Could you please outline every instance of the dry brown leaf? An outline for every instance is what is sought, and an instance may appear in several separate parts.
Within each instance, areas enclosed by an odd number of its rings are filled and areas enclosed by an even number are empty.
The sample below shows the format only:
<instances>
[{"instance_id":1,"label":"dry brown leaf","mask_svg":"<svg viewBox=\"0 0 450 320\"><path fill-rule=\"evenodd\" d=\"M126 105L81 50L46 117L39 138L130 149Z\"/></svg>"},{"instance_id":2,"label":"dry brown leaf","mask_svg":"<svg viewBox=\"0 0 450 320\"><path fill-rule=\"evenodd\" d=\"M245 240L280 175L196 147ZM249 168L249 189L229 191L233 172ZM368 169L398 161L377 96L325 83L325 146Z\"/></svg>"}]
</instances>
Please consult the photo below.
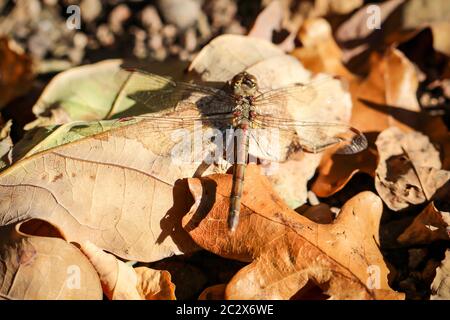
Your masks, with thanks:
<instances>
[{"instance_id":1,"label":"dry brown leaf","mask_svg":"<svg viewBox=\"0 0 450 320\"><path fill-rule=\"evenodd\" d=\"M186 177L192 177L198 168L199 163L187 163L174 161L171 152L175 143L171 138L171 132L159 131L149 122L140 122L121 128L89 137L35 154L17 162L0 174L0 219L2 226L20 221L35 218L47 221L61 230L66 240L78 242L89 240L99 247L126 259L142 261L155 261L172 255L195 250L196 246L180 226L180 218L190 207L187 188L182 182L175 185L176 180ZM204 172L223 172L212 166Z\"/></svg>"},{"instance_id":2,"label":"dry brown leaf","mask_svg":"<svg viewBox=\"0 0 450 320\"><path fill-rule=\"evenodd\" d=\"M318 169L319 174L312 184L311 189L318 197L327 197L341 190L350 180L355 174L360 172L368 174L374 177L377 164L378 156L374 143L373 135L366 135L369 143L368 148L357 154L348 156L344 155L335 154L330 151L325 152Z\"/></svg>"},{"instance_id":3,"label":"dry brown leaf","mask_svg":"<svg viewBox=\"0 0 450 320\"><path fill-rule=\"evenodd\" d=\"M300 29L298 37L304 46L296 49L291 54L300 60L307 69L313 71L314 73L323 72L341 76L350 81L356 77L342 64L342 52L341 50L333 38L331 27L325 19L308 19L303 24Z\"/></svg>"},{"instance_id":4,"label":"dry brown leaf","mask_svg":"<svg viewBox=\"0 0 450 320\"><path fill-rule=\"evenodd\" d=\"M90 242L88 241L81 244L81 249L89 259L97 271L101 281L104 294L111 300L175 300L175 286L171 281L170 273L166 271L155 270L145 267L134 268L127 264L119 260L111 254L105 252Z\"/></svg>"},{"instance_id":5,"label":"dry brown leaf","mask_svg":"<svg viewBox=\"0 0 450 320\"><path fill-rule=\"evenodd\" d=\"M441 263L441 264L436 270L436 275L431 286L432 291L431 300L450 300L450 250L446 250L445 259Z\"/></svg>"},{"instance_id":6,"label":"dry brown leaf","mask_svg":"<svg viewBox=\"0 0 450 320\"><path fill-rule=\"evenodd\" d=\"M225 296L225 294L226 284L219 284L207 288L203 290L203 291L198 298L198 300L223 300Z\"/></svg>"},{"instance_id":7,"label":"dry brown leaf","mask_svg":"<svg viewBox=\"0 0 450 320\"><path fill-rule=\"evenodd\" d=\"M373 144L375 133L395 125L406 132L411 132L415 129L429 135L432 141L440 145L442 151L443 167L448 168L450 164L450 135L445 125L440 117L432 117L419 110L416 94L418 83L417 72L413 64L398 50L391 47L383 57L373 57L371 74L363 81L351 80L350 85L350 91L352 95L353 105L351 124L365 133L369 132L374 134L367 134L369 141L369 148L361 153L346 157L334 155L330 152L326 152L319 167L319 174L312 186L312 190L319 196L326 197L342 189L355 173L362 172L375 176L377 152Z\"/></svg>"},{"instance_id":8,"label":"dry brown leaf","mask_svg":"<svg viewBox=\"0 0 450 320\"><path fill-rule=\"evenodd\" d=\"M342 59L345 63L349 63L352 59L359 60L357 65L364 68L367 61L367 57L370 51L380 48L383 43L384 37L388 36L394 31L398 30L398 20L388 18L395 12L395 10L404 3L404 0L391 0L376 4L370 3L362 7L338 27L335 33L336 39L343 51ZM379 22L379 28L376 27Z\"/></svg>"},{"instance_id":9,"label":"dry brown leaf","mask_svg":"<svg viewBox=\"0 0 450 320\"><path fill-rule=\"evenodd\" d=\"M433 37L433 46L436 50L445 54L450 57L450 41L448 36L450 33L450 23L446 21L439 21L441 22L436 22L430 25L432 31Z\"/></svg>"},{"instance_id":10,"label":"dry brown leaf","mask_svg":"<svg viewBox=\"0 0 450 320\"><path fill-rule=\"evenodd\" d=\"M396 211L403 209L411 205L419 204L431 199L435 192L447 182L450 178L450 171L441 170L441 163L438 152L430 142L427 137L418 132L404 133L396 127L392 127L379 134L376 143L379 154L379 163L376 171L375 184L378 193L390 209Z\"/></svg>"},{"instance_id":11,"label":"dry brown leaf","mask_svg":"<svg viewBox=\"0 0 450 320\"><path fill-rule=\"evenodd\" d=\"M263 39L268 41L272 41L273 32L281 30L281 25L283 18L283 9L281 3L278 1L271 1L264 10L261 11L255 21L252 27L248 33L248 36Z\"/></svg>"},{"instance_id":12,"label":"dry brown leaf","mask_svg":"<svg viewBox=\"0 0 450 320\"><path fill-rule=\"evenodd\" d=\"M324 224L332 223L335 217L335 214L331 211L330 206L324 203L320 203L320 204L312 206L309 206L305 205L295 210L297 212L311 220L317 223Z\"/></svg>"},{"instance_id":13,"label":"dry brown leaf","mask_svg":"<svg viewBox=\"0 0 450 320\"><path fill-rule=\"evenodd\" d=\"M373 55L371 71L367 78L359 84L355 84L350 88L354 105L351 122L354 126L365 132L379 132L392 126L398 127L405 132L418 131L427 135L432 142L440 146L443 162L443 168L447 170L450 168L450 133L441 117L434 117L419 109L417 104L416 91L418 77L416 68L400 50L391 47L384 56Z\"/></svg>"},{"instance_id":14,"label":"dry brown leaf","mask_svg":"<svg viewBox=\"0 0 450 320\"><path fill-rule=\"evenodd\" d=\"M102 299L102 292L100 282L95 270L84 255L73 245L61 239L57 238L29 236L19 231L21 224L0 227L0 267L0 299L51 299L67 300L82 299Z\"/></svg>"},{"instance_id":15,"label":"dry brown leaf","mask_svg":"<svg viewBox=\"0 0 450 320\"><path fill-rule=\"evenodd\" d=\"M263 11L259 14L254 23L251 29L248 34L249 37L261 38L271 42L274 34L274 32L278 32L282 30L283 26L283 22L286 18L286 10L283 10L283 4L279 1L271 1ZM296 33L294 30L290 30L290 34L280 43L278 45L279 48L286 52L292 51L295 47L295 42ZM292 28L297 29L299 28Z\"/></svg>"},{"instance_id":16,"label":"dry brown leaf","mask_svg":"<svg viewBox=\"0 0 450 320\"><path fill-rule=\"evenodd\" d=\"M2 120L0 115L0 168L1 168L10 164L11 164L11 161L10 152L13 147L13 142L10 136L10 133L12 124L12 120L7 121L5 124L2 124Z\"/></svg>"},{"instance_id":17,"label":"dry brown leaf","mask_svg":"<svg viewBox=\"0 0 450 320\"><path fill-rule=\"evenodd\" d=\"M229 81L233 76L249 67L264 61L285 54L279 48L268 41L256 38L236 35L222 35L212 40L209 44L204 47L192 62L188 70L200 75L203 81Z\"/></svg>"},{"instance_id":18,"label":"dry brown leaf","mask_svg":"<svg viewBox=\"0 0 450 320\"><path fill-rule=\"evenodd\" d=\"M428 244L434 241L443 240L450 240L450 213L438 210L432 201L413 221L403 232L398 238L397 240L400 244L409 246L414 245Z\"/></svg>"},{"instance_id":19,"label":"dry brown leaf","mask_svg":"<svg viewBox=\"0 0 450 320\"><path fill-rule=\"evenodd\" d=\"M0 109L16 97L25 93L31 86L34 75L32 71L32 61L27 55L19 50L17 44L15 47L14 43L6 38L0 38Z\"/></svg>"},{"instance_id":20,"label":"dry brown leaf","mask_svg":"<svg viewBox=\"0 0 450 320\"><path fill-rule=\"evenodd\" d=\"M197 243L207 250L224 257L252 262L234 276L227 286L225 294L226 299L289 299L313 282L318 286L332 299L402 299L403 295L390 290L387 281L388 270L378 247L378 229L383 205L377 196L369 192L362 193L348 201L333 224L317 224L289 209L279 197L274 193L268 180L259 174L257 167L250 165L247 170L244 185L240 223L235 233L229 233L226 224L229 206L229 197L232 180L230 175L213 175L200 179L189 179L189 185L195 201L190 213L183 217L183 226ZM373 278L367 273L376 270L377 276L374 283L370 282Z\"/></svg>"}]
</instances>

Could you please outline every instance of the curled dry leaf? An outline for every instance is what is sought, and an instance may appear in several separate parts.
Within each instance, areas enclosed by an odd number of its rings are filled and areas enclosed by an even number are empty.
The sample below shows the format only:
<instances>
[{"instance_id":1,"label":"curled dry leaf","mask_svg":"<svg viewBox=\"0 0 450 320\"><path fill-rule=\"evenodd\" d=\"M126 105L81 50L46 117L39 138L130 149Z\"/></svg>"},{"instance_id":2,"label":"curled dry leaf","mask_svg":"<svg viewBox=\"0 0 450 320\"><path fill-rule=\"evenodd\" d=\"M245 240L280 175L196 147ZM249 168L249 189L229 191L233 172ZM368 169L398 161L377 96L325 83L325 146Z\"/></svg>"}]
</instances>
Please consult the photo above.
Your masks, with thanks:
<instances>
[{"instance_id":1,"label":"curled dry leaf","mask_svg":"<svg viewBox=\"0 0 450 320\"><path fill-rule=\"evenodd\" d=\"M390 47L384 56L372 55L371 72L361 83L354 84L350 89L354 105L351 122L354 126L365 132L379 132L392 126L398 127L405 132L419 131L429 136L432 142L439 146L442 151L443 166L447 171L450 167L450 132L441 117L434 117L418 109L416 88L418 83L418 75L415 67L402 52L395 48Z\"/></svg>"},{"instance_id":2,"label":"curled dry leaf","mask_svg":"<svg viewBox=\"0 0 450 320\"><path fill-rule=\"evenodd\" d=\"M17 44L15 47L13 41L0 37L0 109L15 98L27 92L27 91L31 86L34 75L32 69L32 59L19 50Z\"/></svg>"},{"instance_id":3,"label":"curled dry leaf","mask_svg":"<svg viewBox=\"0 0 450 320\"><path fill-rule=\"evenodd\" d=\"M442 261L440 266L436 270L436 275L431 285L432 293L430 300L450 300L450 250L446 250L445 259Z\"/></svg>"},{"instance_id":4,"label":"curled dry leaf","mask_svg":"<svg viewBox=\"0 0 450 320\"><path fill-rule=\"evenodd\" d=\"M84 255L73 245L59 238L29 236L19 231L20 224L0 227L0 267L0 298L11 299L57 299L61 300L86 299L102 299L102 292L100 282L95 270Z\"/></svg>"},{"instance_id":5,"label":"curled dry leaf","mask_svg":"<svg viewBox=\"0 0 450 320\"><path fill-rule=\"evenodd\" d=\"M450 213L438 210L432 201L412 222L397 239L398 242L403 245L417 245L428 244L434 241L441 240L450 240Z\"/></svg>"},{"instance_id":6,"label":"curled dry leaf","mask_svg":"<svg viewBox=\"0 0 450 320\"><path fill-rule=\"evenodd\" d=\"M111 300L175 300L175 286L171 281L170 273L166 271L155 270L145 267L134 268L127 264L119 260L111 254L107 253L100 249L89 241L86 241L80 245L82 250L89 259L99 275L101 281L104 294Z\"/></svg>"},{"instance_id":7,"label":"curled dry leaf","mask_svg":"<svg viewBox=\"0 0 450 320\"><path fill-rule=\"evenodd\" d=\"M419 112L416 91L418 84L417 68L397 49L391 46L383 57L374 56L371 65L371 71L366 79L360 80L350 74L340 63L341 51L334 49L335 54L327 56L325 48L317 52L325 52L321 55L312 54L311 61L320 62L320 66L316 66L317 70L330 72L338 74L349 80L353 106L351 124L367 134L369 142L369 148L358 154L347 156L336 155L329 151L325 152L319 167L319 174L310 188L320 197L327 197L342 189L355 173L363 172L375 177L378 154L374 144L377 132L381 131L391 126L398 126L407 133L415 129L429 134L435 142L441 143L444 150L448 144L449 132L440 118L427 116L424 112ZM307 56L301 47L295 55L302 61L307 61ZM324 36L332 47L337 47L330 33L328 37ZM311 33L306 25L303 32L303 37L310 39L306 36ZM448 162L447 158L444 154L444 161ZM323 41L317 44L322 45Z\"/></svg>"},{"instance_id":8,"label":"curled dry leaf","mask_svg":"<svg viewBox=\"0 0 450 320\"><path fill-rule=\"evenodd\" d=\"M197 243L207 250L224 257L252 262L234 276L228 284L225 291L225 299L288 299L294 296L301 297L312 283L318 286L332 299L402 299L403 295L390 290L387 281L388 270L378 247L378 228L383 206L377 196L369 192L361 193L347 202L336 221L331 224L317 224L289 209L274 192L268 180L260 175L256 166L251 165L247 168L242 201L240 223L234 234L229 233L226 224L229 207L229 196L232 182L231 175L213 175L200 179L189 179L189 185L195 201L190 213L183 217L183 226ZM370 275L371 269L375 268L378 275L374 284Z\"/></svg>"},{"instance_id":9,"label":"curled dry leaf","mask_svg":"<svg viewBox=\"0 0 450 320\"><path fill-rule=\"evenodd\" d=\"M293 51L293 55L299 59L307 68L316 72L325 72L338 75L348 81L352 100L348 105L357 105L361 102L355 98L355 90L359 82L358 78L346 69L342 62L342 53L340 49L333 38L331 27L327 21L323 19L308 19L302 26L299 33L299 37L304 46ZM359 172L364 172L373 175L376 167L376 160L377 156L373 146L373 141L369 135L370 144L369 148L360 153L353 155L335 155L333 150L324 151L318 171L318 175L310 188L318 195L322 197L327 197L343 188L353 175ZM358 122L352 124L357 128L361 129ZM341 101L335 97L330 100ZM347 122L349 120L344 118L341 121ZM324 94L329 93L325 89Z\"/></svg>"},{"instance_id":10,"label":"curled dry leaf","mask_svg":"<svg viewBox=\"0 0 450 320\"><path fill-rule=\"evenodd\" d=\"M312 79L310 73L294 58L288 55L271 43L258 39L247 37L231 35L224 35L216 38L200 52L189 68L191 73L200 75L203 81L227 81L236 74L242 71L247 71L255 76L262 92L296 83L312 82L318 96L306 107L300 107L294 99L289 99L284 106L293 119L305 121L349 122L352 107L350 94L344 84L338 80L323 81L324 75L320 74ZM321 157L321 154L307 154L299 152L289 157L288 161L276 165L269 178L275 189L292 208L297 207L306 202L307 181L313 177ZM231 52L229 48L237 48Z\"/></svg>"},{"instance_id":11,"label":"curled dry leaf","mask_svg":"<svg viewBox=\"0 0 450 320\"><path fill-rule=\"evenodd\" d=\"M383 56L373 55L371 62L371 69L367 78L361 80L350 73L342 66L341 59L342 53L334 41L330 32L322 32L322 37L327 41L318 41L310 35L317 33L320 28L313 29L309 26L323 25L322 30L331 29L326 22L319 20L311 20L309 24L305 24L300 35L305 47L298 49L294 53L307 67L314 68L318 72L328 72L342 76L349 81L353 105L351 124L363 132L379 132L391 126L397 126L406 132L417 130L427 133L433 140L445 146L449 144L449 134L445 125L439 117L430 117L420 111L416 96L416 92L418 85L418 76L416 67L402 52L394 47L390 47ZM335 156L330 152L326 153L319 168L319 175L312 188L317 194L324 197L332 194L341 189L353 174L359 171L374 175L375 171L376 149L370 148L360 154L345 157ZM312 52L309 56L307 51L310 46ZM374 141L374 137L369 135L369 140ZM315 64L308 64L309 60Z\"/></svg>"},{"instance_id":12,"label":"curled dry leaf","mask_svg":"<svg viewBox=\"0 0 450 320\"><path fill-rule=\"evenodd\" d=\"M401 210L411 205L419 204L431 199L435 192L447 182L450 178L450 171L441 170L441 164L438 152L430 142L428 138L420 133L416 132L404 133L396 127L392 127L379 134L376 143L380 157L376 172L375 185L378 193L389 208L395 211Z\"/></svg>"}]
</instances>

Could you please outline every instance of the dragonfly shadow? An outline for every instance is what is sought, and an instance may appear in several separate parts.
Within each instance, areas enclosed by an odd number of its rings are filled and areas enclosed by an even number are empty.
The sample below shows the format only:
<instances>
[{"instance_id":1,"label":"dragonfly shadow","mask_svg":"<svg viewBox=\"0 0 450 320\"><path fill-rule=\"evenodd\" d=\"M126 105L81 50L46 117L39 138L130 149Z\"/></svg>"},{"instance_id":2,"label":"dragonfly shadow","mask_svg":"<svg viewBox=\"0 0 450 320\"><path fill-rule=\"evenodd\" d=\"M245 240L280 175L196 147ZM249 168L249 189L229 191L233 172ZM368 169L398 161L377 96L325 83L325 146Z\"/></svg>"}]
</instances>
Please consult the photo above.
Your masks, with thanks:
<instances>
[{"instance_id":1,"label":"dragonfly shadow","mask_svg":"<svg viewBox=\"0 0 450 320\"><path fill-rule=\"evenodd\" d=\"M365 99L359 98L359 100L369 107L375 110L383 113L390 116L404 124L409 126L413 128L419 128L423 121L431 117L431 116L422 111L416 112L417 111L412 111L397 107L388 105L376 103Z\"/></svg>"},{"instance_id":2,"label":"dragonfly shadow","mask_svg":"<svg viewBox=\"0 0 450 320\"><path fill-rule=\"evenodd\" d=\"M194 200L188 185L188 179L180 179L175 182L173 190L173 206L168 210L166 214L160 222L161 232L156 241L157 244L161 244L167 237L171 237L180 250L183 251L194 246L193 241L186 231L189 231L195 228L211 209L215 202L215 196L216 184L211 180L202 181L202 192L201 201L196 210L192 218L186 226L184 230L182 226L182 218L189 213L194 204Z\"/></svg>"},{"instance_id":3,"label":"dragonfly shadow","mask_svg":"<svg viewBox=\"0 0 450 320\"><path fill-rule=\"evenodd\" d=\"M180 83L174 86L172 82L169 82L157 89L141 90L127 94L126 98L132 101L132 105L126 106L125 110L114 114L112 118L120 118L161 113L168 113L175 112L174 114L170 114L170 116L178 117L178 114L182 115L183 111L196 111L199 117L203 116L219 114L230 113L233 107L232 102L224 93L226 89L225 83L221 82L207 82L192 84L188 84ZM224 89L222 93L214 94L214 88ZM127 104L128 102L120 102L119 105L123 103Z\"/></svg>"},{"instance_id":4,"label":"dragonfly shadow","mask_svg":"<svg viewBox=\"0 0 450 320\"><path fill-rule=\"evenodd\" d=\"M186 224L185 229L188 233L198 227L201 222L208 214L210 212L216 201L216 195L217 183L210 179L202 179L201 182L202 190L202 194L200 200L200 202L188 223Z\"/></svg>"}]
</instances>

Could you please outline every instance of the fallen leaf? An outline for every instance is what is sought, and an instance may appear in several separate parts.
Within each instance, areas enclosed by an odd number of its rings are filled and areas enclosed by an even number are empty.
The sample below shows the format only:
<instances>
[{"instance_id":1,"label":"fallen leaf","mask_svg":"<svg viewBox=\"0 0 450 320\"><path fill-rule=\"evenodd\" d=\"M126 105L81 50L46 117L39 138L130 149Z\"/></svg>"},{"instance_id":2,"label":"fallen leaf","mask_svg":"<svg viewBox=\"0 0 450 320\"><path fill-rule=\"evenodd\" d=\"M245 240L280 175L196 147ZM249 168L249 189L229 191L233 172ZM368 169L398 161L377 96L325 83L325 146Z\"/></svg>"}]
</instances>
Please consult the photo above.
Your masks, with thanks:
<instances>
[{"instance_id":1,"label":"fallen leaf","mask_svg":"<svg viewBox=\"0 0 450 320\"><path fill-rule=\"evenodd\" d=\"M342 63L342 52L333 37L331 27L325 19L317 18L312 18L305 21L300 28L298 36L303 45L302 47L295 49L292 53L292 55L299 59L306 68L316 73L320 72L324 72L344 77L346 80L351 81L356 78Z\"/></svg>"},{"instance_id":2,"label":"fallen leaf","mask_svg":"<svg viewBox=\"0 0 450 320\"><path fill-rule=\"evenodd\" d=\"M370 3L363 6L359 9L348 19L343 22L337 29L335 33L336 40L342 50L342 59L344 63L349 64L355 69L362 71L368 67L367 60L371 52L380 48L385 43L385 38L389 36L394 32L399 30L400 19L397 19L401 5L406 1L402 0L391 0L376 4Z\"/></svg>"},{"instance_id":3,"label":"fallen leaf","mask_svg":"<svg viewBox=\"0 0 450 320\"><path fill-rule=\"evenodd\" d=\"M450 56L450 43L448 35L449 35L450 31L450 23L445 21L439 21L441 22L436 22L431 24L431 28L433 36L433 47L438 51L447 55L448 56Z\"/></svg>"},{"instance_id":4,"label":"fallen leaf","mask_svg":"<svg viewBox=\"0 0 450 320\"><path fill-rule=\"evenodd\" d=\"M415 0L409 0L411 1L406 1L402 11L402 27L405 29L411 29L415 28L431 23L441 21L446 21L450 13L450 7L446 0L427 1Z\"/></svg>"},{"instance_id":5,"label":"fallen leaf","mask_svg":"<svg viewBox=\"0 0 450 320\"><path fill-rule=\"evenodd\" d=\"M397 239L400 244L409 246L416 245L429 244L435 241L442 240L450 240L450 213L438 210L432 201L412 222Z\"/></svg>"},{"instance_id":6,"label":"fallen leaf","mask_svg":"<svg viewBox=\"0 0 450 320\"><path fill-rule=\"evenodd\" d=\"M57 126L38 127L26 132L23 138L15 144L11 152L11 163L12 163L30 156L34 154L84 138L118 127L118 123L116 119L111 121L86 122L84 121L74 121Z\"/></svg>"},{"instance_id":7,"label":"fallen leaf","mask_svg":"<svg viewBox=\"0 0 450 320\"><path fill-rule=\"evenodd\" d=\"M223 300L225 295L226 284L219 284L207 288L202 292L198 298L198 300Z\"/></svg>"},{"instance_id":8,"label":"fallen leaf","mask_svg":"<svg viewBox=\"0 0 450 320\"><path fill-rule=\"evenodd\" d=\"M363 0L319 0L315 2L314 13L319 16L336 15L343 15L347 14L360 7L364 4Z\"/></svg>"},{"instance_id":9,"label":"fallen leaf","mask_svg":"<svg viewBox=\"0 0 450 320\"><path fill-rule=\"evenodd\" d=\"M46 87L33 107L33 112L36 116L37 120L27 125L26 130L41 126L55 125L78 120L87 121L107 119L114 115L111 110L115 105L116 99L129 74L120 70L121 60L107 60L95 64L72 68L55 76ZM122 112L124 108L118 108L116 112Z\"/></svg>"},{"instance_id":10,"label":"fallen leaf","mask_svg":"<svg viewBox=\"0 0 450 320\"><path fill-rule=\"evenodd\" d=\"M92 264L99 275L101 281L104 294L111 300L175 300L175 287L171 280L170 272L165 271L155 270L145 267L134 268L127 264L119 260L111 254L107 253L88 241L81 244L81 248Z\"/></svg>"},{"instance_id":11,"label":"fallen leaf","mask_svg":"<svg viewBox=\"0 0 450 320\"><path fill-rule=\"evenodd\" d=\"M26 93L31 86L34 75L32 69L32 60L24 53L19 50L12 40L0 37L0 109L15 98Z\"/></svg>"},{"instance_id":12,"label":"fallen leaf","mask_svg":"<svg viewBox=\"0 0 450 320\"><path fill-rule=\"evenodd\" d=\"M376 171L375 186L378 193L383 200L390 209L396 211L403 209L411 205L416 205L424 202L432 197L436 191L446 183L450 178L450 172L441 169L441 163L438 152L430 142L427 137L418 132L404 133L396 127L392 127L379 134L376 143L379 154L379 163Z\"/></svg>"},{"instance_id":13,"label":"fallen leaf","mask_svg":"<svg viewBox=\"0 0 450 320\"><path fill-rule=\"evenodd\" d=\"M378 161L378 154L374 142L373 134L365 135L368 139L368 148L355 155L344 155L336 154L330 151L326 151L323 155L321 162L318 168L319 173L311 185L311 189L318 197L328 197L342 189L350 180L355 174L362 172L375 177L375 171Z\"/></svg>"},{"instance_id":14,"label":"fallen leaf","mask_svg":"<svg viewBox=\"0 0 450 320\"><path fill-rule=\"evenodd\" d=\"M445 259L441 263L441 264L436 270L436 275L432 283L431 287L432 291L431 300L450 300L450 250L446 250Z\"/></svg>"},{"instance_id":15,"label":"fallen leaf","mask_svg":"<svg viewBox=\"0 0 450 320\"><path fill-rule=\"evenodd\" d=\"M102 292L99 279L94 269L85 256L73 245L61 239L57 238L30 236L19 231L21 224L0 227L0 266L0 299L39 300L55 299L62 300L76 300L102 299Z\"/></svg>"},{"instance_id":16,"label":"fallen leaf","mask_svg":"<svg viewBox=\"0 0 450 320\"><path fill-rule=\"evenodd\" d=\"M253 37L263 39L268 41L272 41L273 33L275 31L280 31L283 18L283 9L280 1L273 1L268 4L266 8L260 12L248 34L249 37Z\"/></svg>"},{"instance_id":17,"label":"fallen leaf","mask_svg":"<svg viewBox=\"0 0 450 320\"><path fill-rule=\"evenodd\" d=\"M10 132L12 124L12 120L7 121L3 126L1 122L2 120L0 115L0 169L10 164L11 164L10 151L13 147L13 143L11 138L10 136Z\"/></svg>"},{"instance_id":18,"label":"fallen leaf","mask_svg":"<svg viewBox=\"0 0 450 320\"><path fill-rule=\"evenodd\" d=\"M188 211L190 199L186 195L187 190L183 183L175 183L178 179L198 174L200 163L177 161L172 152L178 141L171 140L171 131L161 131L156 123L148 122L138 122L117 129L84 138L36 153L17 162L0 174L0 221L5 225L33 218L44 220L61 229L66 240L78 242L89 240L99 247L126 259L142 261L154 261L176 254L196 250L196 247L181 227L179 217ZM227 167L210 166L204 169L204 174L215 172L225 172Z\"/></svg>"},{"instance_id":19,"label":"fallen leaf","mask_svg":"<svg viewBox=\"0 0 450 320\"><path fill-rule=\"evenodd\" d=\"M350 89L354 102L354 108L351 123L358 127L364 132L379 132L391 126L396 126L405 131L409 131L420 128L420 119L417 104L416 96L417 76L413 65L399 50L391 47L383 56L372 55L371 73L360 83L355 85L355 87ZM391 76L386 76L394 72L398 73L400 78L396 79ZM411 105L405 103L404 101L416 101Z\"/></svg>"},{"instance_id":20,"label":"fallen leaf","mask_svg":"<svg viewBox=\"0 0 450 320\"><path fill-rule=\"evenodd\" d=\"M282 27L284 26L283 22L286 18L286 10L283 10L283 4L279 1L271 1L264 10L260 12L248 34L249 37L261 38L271 42L276 32L280 32L285 29ZM281 43L277 44L279 48L286 52L292 51L295 47L295 42L296 32L298 28L292 28L296 30L287 30L287 32L291 31L290 32Z\"/></svg>"},{"instance_id":21,"label":"fallen leaf","mask_svg":"<svg viewBox=\"0 0 450 320\"><path fill-rule=\"evenodd\" d=\"M304 205L295 211L311 220L317 223L324 224L332 223L334 219L335 216L328 205L324 203L321 203L317 205L310 206Z\"/></svg>"},{"instance_id":22,"label":"fallen leaf","mask_svg":"<svg viewBox=\"0 0 450 320\"><path fill-rule=\"evenodd\" d=\"M388 270L378 247L378 228L383 206L377 196L369 192L361 193L346 203L335 222L331 224L317 224L289 209L279 197L274 193L268 180L259 174L257 166L248 165L245 178L240 223L234 234L227 232L227 220L229 205L229 197L232 180L230 175L213 175L200 179L189 179L188 182L195 202L191 210L183 219L183 225L197 244L209 251L227 258L251 262L234 276L226 287L225 299L290 299L309 283L313 283L322 289L324 294L333 299L401 299L403 295L390 290L387 281ZM378 277L374 283L370 274L374 269Z\"/></svg>"},{"instance_id":23,"label":"fallen leaf","mask_svg":"<svg viewBox=\"0 0 450 320\"><path fill-rule=\"evenodd\" d=\"M273 44L267 41L261 39L236 35L223 35L213 39L209 44L204 47L192 62L188 69L190 72L194 72L199 75L203 81L229 81L233 76L249 67L277 56L284 55L283 51ZM232 52L229 48L233 48Z\"/></svg>"}]
</instances>

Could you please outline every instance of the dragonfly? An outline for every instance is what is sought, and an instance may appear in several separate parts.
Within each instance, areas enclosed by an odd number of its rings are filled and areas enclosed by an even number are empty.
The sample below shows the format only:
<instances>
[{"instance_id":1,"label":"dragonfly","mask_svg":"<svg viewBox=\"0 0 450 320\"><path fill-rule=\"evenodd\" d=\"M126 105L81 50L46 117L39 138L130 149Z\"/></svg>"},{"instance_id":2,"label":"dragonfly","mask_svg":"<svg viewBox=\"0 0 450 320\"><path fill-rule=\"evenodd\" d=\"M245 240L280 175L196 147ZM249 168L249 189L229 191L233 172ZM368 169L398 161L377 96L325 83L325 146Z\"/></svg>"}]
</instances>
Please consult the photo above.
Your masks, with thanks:
<instances>
[{"instance_id":1,"label":"dragonfly","mask_svg":"<svg viewBox=\"0 0 450 320\"><path fill-rule=\"evenodd\" d=\"M276 130L278 143L284 151L283 155L298 149L312 153L318 153L332 147L340 154L354 154L367 148L367 141L363 133L345 123L297 120L292 116L287 107L289 103L299 110L305 109L312 104L333 103L333 101L325 101L327 94L319 93L321 88L331 81L337 81L330 77L306 84L297 83L276 89L261 92L256 77L248 72L240 72L231 79L221 88L193 83L173 81L169 78L135 69L127 69L130 78L133 77L133 93L124 92L118 95L127 95L135 104L139 116L120 118L120 123L136 118L156 124L159 130L170 130L193 126L197 122L204 123L222 130L230 129L234 131L232 149L233 159L227 158L233 164L233 174L227 225L230 232L234 232L238 228L246 167L249 159L249 154L253 153L262 158L271 152L265 152L264 148L255 134L253 129L266 130ZM256 151L251 150L250 145L255 145ZM230 146L226 145L227 150L230 151Z\"/></svg>"}]
</instances>

